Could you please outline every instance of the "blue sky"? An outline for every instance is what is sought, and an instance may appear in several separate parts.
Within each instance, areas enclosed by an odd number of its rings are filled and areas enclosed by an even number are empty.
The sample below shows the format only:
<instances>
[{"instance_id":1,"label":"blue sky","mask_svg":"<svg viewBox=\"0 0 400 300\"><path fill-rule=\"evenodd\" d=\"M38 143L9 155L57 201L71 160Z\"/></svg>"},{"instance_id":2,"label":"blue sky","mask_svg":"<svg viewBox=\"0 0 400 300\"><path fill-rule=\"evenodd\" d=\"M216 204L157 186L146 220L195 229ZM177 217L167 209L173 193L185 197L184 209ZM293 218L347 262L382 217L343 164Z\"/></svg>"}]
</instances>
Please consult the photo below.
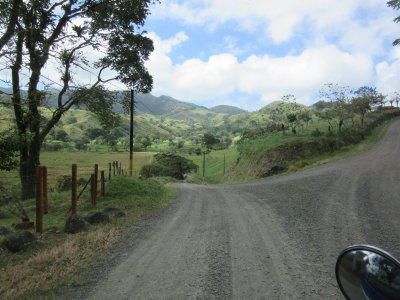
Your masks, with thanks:
<instances>
[{"instance_id":1,"label":"blue sky","mask_svg":"<svg viewBox=\"0 0 400 300\"><path fill-rule=\"evenodd\" d=\"M155 49L146 64L154 80L153 94L157 96L163 95L209 107L224 104L237 106L249 111L254 111L288 94L293 94L298 102L308 105L319 100L319 91L324 84L331 83L356 88L367 85L375 87L390 98L394 92L399 92L400 66L400 47L392 47L392 41L400 37L400 25L393 22L397 12L387 6L385 0L187 0L163 0L151 6L151 12L143 29L154 42ZM74 69L74 85L90 84L97 79L96 70ZM51 57L42 73L45 85L61 79L56 67L57 61ZM103 55L104 51L85 49L85 54L92 63ZM11 77L9 70L0 70L0 84L4 85ZM114 82L109 88L126 89L122 83ZM26 80L29 69L24 69L22 81ZM111 78L116 74L103 72ZM85 22L80 18L76 24ZM53 79L46 82L46 78Z\"/></svg>"},{"instance_id":2,"label":"blue sky","mask_svg":"<svg viewBox=\"0 0 400 300\"><path fill-rule=\"evenodd\" d=\"M287 94L293 94L301 103L310 104L316 101L320 88L328 82L356 88L365 85L375 86L389 96L398 89L400 74L400 48L393 48L391 42L400 36L400 25L393 22L396 12L386 6L386 1L374 0L284 0L280 1L262 0L184 0L165 0L160 4L154 4L145 26L149 37L154 40L155 50L147 64L154 79L153 95L167 95L183 101L188 101L209 107L222 104L236 105L251 112Z\"/></svg>"}]
</instances>

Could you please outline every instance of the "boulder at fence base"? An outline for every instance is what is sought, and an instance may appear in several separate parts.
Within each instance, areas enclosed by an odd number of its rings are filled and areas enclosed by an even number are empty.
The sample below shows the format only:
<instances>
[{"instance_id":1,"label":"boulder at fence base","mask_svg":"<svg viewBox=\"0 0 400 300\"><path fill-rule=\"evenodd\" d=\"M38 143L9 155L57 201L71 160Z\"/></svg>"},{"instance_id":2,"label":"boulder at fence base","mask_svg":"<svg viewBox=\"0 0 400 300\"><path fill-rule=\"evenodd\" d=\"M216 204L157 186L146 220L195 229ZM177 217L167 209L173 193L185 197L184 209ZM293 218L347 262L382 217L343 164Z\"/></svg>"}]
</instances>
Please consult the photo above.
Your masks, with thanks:
<instances>
[{"instance_id":1,"label":"boulder at fence base","mask_svg":"<svg viewBox=\"0 0 400 300\"><path fill-rule=\"evenodd\" d=\"M14 252L20 251L25 249L36 240L35 236L30 232L28 231L19 231L21 232L12 233L4 237L3 244L9 251Z\"/></svg>"},{"instance_id":2,"label":"boulder at fence base","mask_svg":"<svg viewBox=\"0 0 400 300\"><path fill-rule=\"evenodd\" d=\"M85 220L91 224L108 223L110 222L110 218L109 217L106 213L102 212L95 212L93 213L89 213L85 218Z\"/></svg>"},{"instance_id":3,"label":"boulder at fence base","mask_svg":"<svg viewBox=\"0 0 400 300\"><path fill-rule=\"evenodd\" d=\"M125 213L121 210L117 208L116 208L109 207L104 209L104 213L108 215L113 217L118 218L125 216Z\"/></svg>"},{"instance_id":4,"label":"boulder at fence base","mask_svg":"<svg viewBox=\"0 0 400 300\"><path fill-rule=\"evenodd\" d=\"M83 217L82 217L78 215L72 215L67 218L67 219L64 230L66 233L70 233L72 234L87 230L87 228L88 224Z\"/></svg>"},{"instance_id":5,"label":"boulder at fence base","mask_svg":"<svg viewBox=\"0 0 400 300\"><path fill-rule=\"evenodd\" d=\"M12 233L12 232L9 228L4 226L0 226L0 235L7 235Z\"/></svg>"}]
</instances>

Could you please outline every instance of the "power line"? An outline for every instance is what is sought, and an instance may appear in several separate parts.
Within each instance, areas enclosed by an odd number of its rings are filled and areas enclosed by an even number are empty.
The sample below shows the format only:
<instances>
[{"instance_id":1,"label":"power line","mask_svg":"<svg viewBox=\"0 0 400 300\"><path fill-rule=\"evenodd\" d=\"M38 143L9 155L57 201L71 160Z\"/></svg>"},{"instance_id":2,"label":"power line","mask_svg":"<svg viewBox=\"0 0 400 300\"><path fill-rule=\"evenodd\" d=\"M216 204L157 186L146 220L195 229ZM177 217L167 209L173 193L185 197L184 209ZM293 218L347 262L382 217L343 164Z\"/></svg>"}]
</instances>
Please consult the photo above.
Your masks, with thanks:
<instances>
[{"instance_id":1,"label":"power line","mask_svg":"<svg viewBox=\"0 0 400 300\"><path fill-rule=\"evenodd\" d=\"M93 72L82 66L76 63L73 64L85 71L96 77L98 77L98 74L94 74ZM44 75L40 74L40 76L53 83L63 88L64 86L60 84L55 81ZM143 101L137 101L137 104L142 104L151 114L156 115ZM118 89L123 90L122 88L118 86L111 82L107 82L108 85L109 83L112 87L113 86ZM29 78L29 75L22 73L21 74ZM7 67L6 65L0 62L0 63L3 67ZM25 66L23 66L23 67L29 71L29 70L30 69ZM4 94L11 95L11 96L14 94L9 94L4 92ZM104 53L103 51L99 50L100 52Z\"/></svg>"}]
</instances>

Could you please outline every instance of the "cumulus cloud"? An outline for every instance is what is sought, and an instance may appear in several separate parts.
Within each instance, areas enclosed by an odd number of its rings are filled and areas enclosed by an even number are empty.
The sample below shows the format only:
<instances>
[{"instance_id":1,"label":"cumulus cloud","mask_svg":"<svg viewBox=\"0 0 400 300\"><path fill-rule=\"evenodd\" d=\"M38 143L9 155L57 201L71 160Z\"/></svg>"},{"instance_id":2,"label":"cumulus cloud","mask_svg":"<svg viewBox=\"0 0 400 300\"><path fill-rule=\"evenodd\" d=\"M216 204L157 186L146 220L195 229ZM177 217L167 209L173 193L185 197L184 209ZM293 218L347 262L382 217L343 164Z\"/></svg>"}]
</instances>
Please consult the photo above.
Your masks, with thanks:
<instances>
[{"instance_id":1,"label":"cumulus cloud","mask_svg":"<svg viewBox=\"0 0 400 300\"><path fill-rule=\"evenodd\" d=\"M324 84L329 82L358 87L365 84L373 79L373 63L369 56L359 53L350 53L339 50L336 46L332 45L307 49L297 55L277 57L251 55L241 62L232 54L226 53L210 56L207 60L195 59L190 59L178 64L174 64L168 55L172 48L162 44L171 45L171 40L185 42L177 36L187 36L181 33L171 39L163 41L154 32L148 35L154 40L156 45L160 45L151 56L147 66L154 77L154 93L158 95L165 94L184 100L190 100L208 102L212 101L216 104L225 103L234 92L244 95L256 95L257 100L247 104L252 108L257 108L269 102L279 99L284 95L290 93L294 94L304 103L309 103L312 95Z\"/></svg>"},{"instance_id":2,"label":"cumulus cloud","mask_svg":"<svg viewBox=\"0 0 400 300\"><path fill-rule=\"evenodd\" d=\"M397 60L391 63L385 62L379 63L376 67L377 79L378 77L377 83L377 89L387 95L391 95L395 92L400 92L399 88L400 68L400 60Z\"/></svg>"},{"instance_id":3,"label":"cumulus cloud","mask_svg":"<svg viewBox=\"0 0 400 300\"><path fill-rule=\"evenodd\" d=\"M351 26L357 18L357 11L361 9L369 11L374 15L385 7L385 3L379 0L304 0L300 1L296 0L277 1L271 0L235 1L227 0L187 0L183 1L173 0L168 0L154 7L153 18L169 18L181 21L186 24L201 25L211 30L228 21L235 21L238 29L258 34L262 33L277 44L291 40L295 32L303 29L305 23L310 24L310 30L334 34L341 31L353 31ZM390 10L386 10L386 16L393 15Z\"/></svg>"}]
</instances>

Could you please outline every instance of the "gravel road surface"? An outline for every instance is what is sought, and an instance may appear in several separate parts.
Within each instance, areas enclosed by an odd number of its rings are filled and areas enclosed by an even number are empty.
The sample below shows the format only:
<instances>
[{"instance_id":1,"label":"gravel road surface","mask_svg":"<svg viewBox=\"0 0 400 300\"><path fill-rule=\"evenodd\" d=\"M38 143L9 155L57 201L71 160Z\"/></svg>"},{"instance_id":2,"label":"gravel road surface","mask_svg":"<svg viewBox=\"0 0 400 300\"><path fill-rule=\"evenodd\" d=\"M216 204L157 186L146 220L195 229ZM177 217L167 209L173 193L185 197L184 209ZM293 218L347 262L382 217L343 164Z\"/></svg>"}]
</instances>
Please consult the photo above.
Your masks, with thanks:
<instances>
[{"instance_id":1,"label":"gravel road surface","mask_svg":"<svg viewBox=\"0 0 400 300\"><path fill-rule=\"evenodd\" d=\"M400 258L400 120L396 120L388 129L381 141L367 152L301 172L252 183L229 186L204 186L188 184L178 184L179 196L164 210L142 222L126 241L113 250L106 265L96 271L91 284L75 291L81 299L308 299L343 299L336 284L334 269L336 259L341 250L351 244L371 244L382 248Z\"/></svg>"}]
</instances>

